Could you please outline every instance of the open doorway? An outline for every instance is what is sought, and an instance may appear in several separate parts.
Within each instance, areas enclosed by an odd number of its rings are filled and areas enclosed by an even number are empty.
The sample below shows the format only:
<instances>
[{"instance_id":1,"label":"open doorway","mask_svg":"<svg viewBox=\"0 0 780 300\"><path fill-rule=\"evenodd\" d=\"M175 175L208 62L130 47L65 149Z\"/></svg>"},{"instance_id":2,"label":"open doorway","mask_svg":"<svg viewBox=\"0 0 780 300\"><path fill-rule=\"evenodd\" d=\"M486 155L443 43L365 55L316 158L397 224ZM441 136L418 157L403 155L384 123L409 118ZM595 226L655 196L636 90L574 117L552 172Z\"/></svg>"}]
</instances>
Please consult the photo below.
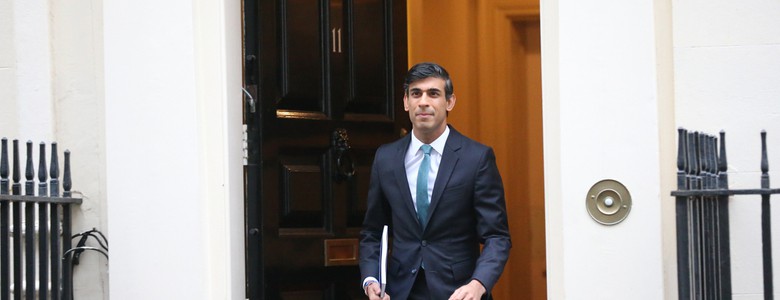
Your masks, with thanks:
<instances>
[{"instance_id":1,"label":"open doorway","mask_svg":"<svg viewBox=\"0 0 780 300\"><path fill-rule=\"evenodd\" d=\"M448 118L452 125L465 134L494 148L504 183L513 245L505 271L492 292L496 299L517 299L516 291L523 291L523 299L546 299L546 273L542 118L540 33L538 4L525 1L481 1L477 3L466 1L425 0L408 2L409 34L409 64L425 61L435 61L445 66L451 74L458 99L457 106Z\"/></svg>"}]
</instances>

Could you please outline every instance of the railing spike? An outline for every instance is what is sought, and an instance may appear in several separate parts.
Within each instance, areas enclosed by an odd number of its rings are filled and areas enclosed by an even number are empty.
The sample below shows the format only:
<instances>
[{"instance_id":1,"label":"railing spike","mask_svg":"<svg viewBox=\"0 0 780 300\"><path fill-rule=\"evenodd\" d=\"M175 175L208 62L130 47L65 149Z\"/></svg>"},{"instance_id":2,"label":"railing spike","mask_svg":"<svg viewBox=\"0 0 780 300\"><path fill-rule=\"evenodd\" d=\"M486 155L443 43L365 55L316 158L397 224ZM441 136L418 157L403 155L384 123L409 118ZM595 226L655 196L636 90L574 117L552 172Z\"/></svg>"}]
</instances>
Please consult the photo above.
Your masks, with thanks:
<instances>
[{"instance_id":1,"label":"railing spike","mask_svg":"<svg viewBox=\"0 0 780 300\"><path fill-rule=\"evenodd\" d=\"M725 131L721 130L720 133L720 143L718 169L721 172L726 172L728 167L727 165L726 144Z\"/></svg>"},{"instance_id":2,"label":"railing spike","mask_svg":"<svg viewBox=\"0 0 780 300\"><path fill-rule=\"evenodd\" d=\"M50 183L49 188L50 196L55 197L59 196L59 167L57 149L57 143L53 142L51 145L51 155L50 178Z\"/></svg>"},{"instance_id":3,"label":"railing spike","mask_svg":"<svg viewBox=\"0 0 780 300\"><path fill-rule=\"evenodd\" d=\"M0 178L7 179L8 179L9 174L8 155L7 142L7 138L4 137L0 142L1 143L0 158Z\"/></svg>"},{"instance_id":4,"label":"railing spike","mask_svg":"<svg viewBox=\"0 0 780 300\"><path fill-rule=\"evenodd\" d=\"M0 142L0 194L9 194L9 174L8 155L7 138L4 137Z\"/></svg>"},{"instance_id":5,"label":"railing spike","mask_svg":"<svg viewBox=\"0 0 780 300\"><path fill-rule=\"evenodd\" d=\"M63 197L71 197L71 188L72 188L70 164L70 152L71 151L67 150L64 153L64 165L63 184L64 193L63 191Z\"/></svg>"},{"instance_id":6,"label":"railing spike","mask_svg":"<svg viewBox=\"0 0 780 300\"><path fill-rule=\"evenodd\" d=\"M27 155L26 160L25 176L26 180L25 185L25 195L35 195L34 184L34 174L35 172L33 162L33 141L28 140L26 144L26 150Z\"/></svg>"},{"instance_id":7,"label":"railing spike","mask_svg":"<svg viewBox=\"0 0 780 300\"><path fill-rule=\"evenodd\" d=\"M686 166L685 143L685 136L687 132L684 128L680 127L678 129L678 146L677 163L678 171L683 172L685 171Z\"/></svg>"},{"instance_id":8,"label":"railing spike","mask_svg":"<svg viewBox=\"0 0 780 300\"><path fill-rule=\"evenodd\" d=\"M699 136L698 142L699 144L699 156L701 175L707 175L709 171L709 165L708 152L709 150L707 140L707 134L702 132Z\"/></svg>"},{"instance_id":9,"label":"railing spike","mask_svg":"<svg viewBox=\"0 0 780 300\"><path fill-rule=\"evenodd\" d=\"M39 183L41 183L45 182L48 176L46 164L46 159L45 152L46 144L42 141L39 146L39 162L38 175Z\"/></svg>"},{"instance_id":10,"label":"railing spike","mask_svg":"<svg viewBox=\"0 0 780 300\"><path fill-rule=\"evenodd\" d=\"M51 147L51 159L50 174L49 174L51 178L58 178L59 176L58 156L57 151L57 144L56 142L52 142Z\"/></svg>"},{"instance_id":11,"label":"railing spike","mask_svg":"<svg viewBox=\"0 0 780 300\"><path fill-rule=\"evenodd\" d=\"M707 172L707 176L708 175L712 173L712 149L710 143L710 135L706 133L702 139L702 143L704 143L704 159Z\"/></svg>"},{"instance_id":12,"label":"railing spike","mask_svg":"<svg viewBox=\"0 0 780 300\"><path fill-rule=\"evenodd\" d=\"M14 138L13 143L13 179L14 183L20 183L21 178L19 149L18 140Z\"/></svg>"},{"instance_id":13,"label":"railing spike","mask_svg":"<svg viewBox=\"0 0 780 300\"><path fill-rule=\"evenodd\" d=\"M688 167L687 150L687 130L681 127L678 130L678 153L677 164L678 168L677 175L677 185L679 190L687 189L687 171Z\"/></svg>"},{"instance_id":14,"label":"railing spike","mask_svg":"<svg viewBox=\"0 0 780 300\"><path fill-rule=\"evenodd\" d=\"M762 129L761 133L762 153L761 166L762 174L767 174L768 172L768 161L767 154L766 135L766 131Z\"/></svg>"},{"instance_id":15,"label":"railing spike","mask_svg":"<svg viewBox=\"0 0 780 300\"><path fill-rule=\"evenodd\" d=\"M706 139L708 146L708 152L707 156L708 162L708 171L710 178L710 186L713 190L717 188L717 146L716 139L717 139L714 135L708 134Z\"/></svg>"},{"instance_id":16,"label":"railing spike","mask_svg":"<svg viewBox=\"0 0 780 300\"><path fill-rule=\"evenodd\" d=\"M39 155L38 178L38 196L44 197L48 195L47 185L46 181L48 176L47 171L45 151L46 145L43 141L39 145Z\"/></svg>"},{"instance_id":17,"label":"railing spike","mask_svg":"<svg viewBox=\"0 0 780 300\"><path fill-rule=\"evenodd\" d=\"M761 133L762 154L761 161L761 169L762 173L761 180L761 187L767 189L769 188L769 178L768 169L769 171L768 160L767 149L766 136L767 134L765 130L762 130Z\"/></svg>"},{"instance_id":18,"label":"railing spike","mask_svg":"<svg viewBox=\"0 0 780 300\"><path fill-rule=\"evenodd\" d=\"M718 188L723 189L728 189L728 176L727 172L728 166L727 162L726 147L725 131L721 130L720 133L719 145L718 166Z\"/></svg>"},{"instance_id":19,"label":"railing spike","mask_svg":"<svg viewBox=\"0 0 780 300\"><path fill-rule=\"evenodd\" d=\"M25 178L29 181L33 180L34 178L33 156L33 142L29 140L28 140L26 144L26 151L27 155L26 159Z\"/></svg>"},{"instance_id":20,"label":"railing spike","mask_svg":"<svg viewBox=\"0 0 780 300\"><path fill-rule=\"evenodd\" d=\"M694 175L700 175L701 171L700 164L701 154L700 150L701 148L700 141L700 137L699 139L700 134L697 130L694 134L693 143L694 147L693 152L694 157L693 162L693 167Z\"/></svg>"},{"instance_id":21,"label":"railing spike","mask_svg":"<svg viewBox=\"0 0 780 300\"><path fill-rule=\"evenodd\" d=\"M717 137L713 135L708 135L709 155L708 154L710 173L713 174L717 174Z\"/></svg>"},{"instance_id":22,"label":"railing spike","mask_svg":"<svg viewBox=\"0 0 780 300\"><path fill-rule=\"evenodd\" d=\"M686 138L686 154L687 158L686 171L688 175L693 175L693 159L694 161L693 151L694 147L693 146L693 132L688 132Z\"/></svg>"}]
</instances>

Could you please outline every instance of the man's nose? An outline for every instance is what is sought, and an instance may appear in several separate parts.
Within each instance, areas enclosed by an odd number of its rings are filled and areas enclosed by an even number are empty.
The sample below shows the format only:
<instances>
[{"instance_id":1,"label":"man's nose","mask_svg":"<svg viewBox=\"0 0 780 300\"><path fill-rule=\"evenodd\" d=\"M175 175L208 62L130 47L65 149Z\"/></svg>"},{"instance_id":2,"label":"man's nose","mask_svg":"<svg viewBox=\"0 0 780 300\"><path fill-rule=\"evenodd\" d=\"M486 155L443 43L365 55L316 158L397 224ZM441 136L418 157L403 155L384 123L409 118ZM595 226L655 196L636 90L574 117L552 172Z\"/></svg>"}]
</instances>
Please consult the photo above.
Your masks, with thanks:
<instances>
[{"instance_id":1,"label":"man's nose","mask_svg":"<svg viewBox=\"0 0 780 300\"><path fill-rule=\"evenodd\" d=\"M428 95L427 94L423 94L420 98L420 101L418 102L419 106L423 106L426 107L430 105L430 99Z\"/></svg>"}]
</instances>

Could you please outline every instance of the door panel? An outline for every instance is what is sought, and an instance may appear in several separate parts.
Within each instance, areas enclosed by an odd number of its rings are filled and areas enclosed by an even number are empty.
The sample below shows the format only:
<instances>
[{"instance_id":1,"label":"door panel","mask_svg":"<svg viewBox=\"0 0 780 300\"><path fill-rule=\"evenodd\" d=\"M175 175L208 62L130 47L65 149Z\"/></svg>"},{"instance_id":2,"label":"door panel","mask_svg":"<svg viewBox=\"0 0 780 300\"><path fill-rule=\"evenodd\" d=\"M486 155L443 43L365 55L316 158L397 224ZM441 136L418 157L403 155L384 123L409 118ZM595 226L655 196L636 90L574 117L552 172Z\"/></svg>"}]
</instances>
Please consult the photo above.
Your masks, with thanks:
<instances>
[{"instance_id":1,"label":"door panel","mask_svg":"<svg viewBox=\"0 0 780 300\"><path fill-rule=\"evenodd\" d=\"M403 77L407 69L405 1L379 0L322 0L318 1L288 0L262 0L252 2L245 0L245 13L245 50L247 57L256 57L256 66L247 66L245 85L250 94L256 90L257 108L253 113L246 105L247 146L249 155L245 175L247 242L247 299L363 299L357 262L357 241L365 210L370 169L377 146L400 138L399 132L408 132L409 123L401 105Z\"/></svg>"},{"instance_id":2,"label":"door panel","mask_svg":"<svg viewBox=\"0 0 780 300\"><path fill-rule=\"evenodd\" d=\"M279 35L279 52L281 61L279 65L281 72L281 93L278 102L278 108L283 109L324 112L323 91L325 78L321 45L321 26L322 20L318 1L302 0L282 0L280 8L280 17L278 21L280 30Z\"/></svg>"},{"instance_id":3,"label":"door panel","mask_svg":"<svg viewBox=\"0 0 780 300\"><path fill-rule=\"evenodd\" d=\"M389 79L392 74L390 62L388 58L389 48L387 36L383 34L389 17L390 8L385 7L385 2L380 0L355 0L353 4L349 27L352 31L350 42L349 52L350 56L350 94L346 108L346 113L374 114L387 116L392 109L385 100L388 95Z\"/></svg>"},{"instance_id":4,"label":"door panel","mask_svg":"<svg viewBox=\"0 0 780 300\"><path fill-rule=\"evenodd\" d=\"M324 229L324 213L326 209L323 197L325 193L323 179L323 162L324 154L318 155L312 156L300 156L280 155L279 160L281 182L279 188L280 211L281 217L279 221L280 230L287 228L311 228Z\"/></svg>"}]
</instances>

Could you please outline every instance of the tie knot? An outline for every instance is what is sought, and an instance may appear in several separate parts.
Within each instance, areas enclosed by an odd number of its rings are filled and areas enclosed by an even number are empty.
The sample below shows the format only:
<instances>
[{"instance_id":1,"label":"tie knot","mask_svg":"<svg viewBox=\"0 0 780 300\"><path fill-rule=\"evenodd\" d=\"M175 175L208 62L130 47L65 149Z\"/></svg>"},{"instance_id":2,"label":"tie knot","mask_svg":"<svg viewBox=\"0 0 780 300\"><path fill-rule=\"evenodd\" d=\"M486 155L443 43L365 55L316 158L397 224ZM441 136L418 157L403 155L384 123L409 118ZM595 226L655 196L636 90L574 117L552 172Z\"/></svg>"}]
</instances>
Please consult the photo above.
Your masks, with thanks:
<instances>
[{"instance_id":1,"label":"tie knot","mask_svg":"<svg viewBox=\"0 0 780 300\"><path fill-rule=\"evenodd\" d=\"M424 154L429 155L431 153L432 147L431 145L425 144L421 146L421 148L424 153Z\"/></svg>"}]
</instances>

